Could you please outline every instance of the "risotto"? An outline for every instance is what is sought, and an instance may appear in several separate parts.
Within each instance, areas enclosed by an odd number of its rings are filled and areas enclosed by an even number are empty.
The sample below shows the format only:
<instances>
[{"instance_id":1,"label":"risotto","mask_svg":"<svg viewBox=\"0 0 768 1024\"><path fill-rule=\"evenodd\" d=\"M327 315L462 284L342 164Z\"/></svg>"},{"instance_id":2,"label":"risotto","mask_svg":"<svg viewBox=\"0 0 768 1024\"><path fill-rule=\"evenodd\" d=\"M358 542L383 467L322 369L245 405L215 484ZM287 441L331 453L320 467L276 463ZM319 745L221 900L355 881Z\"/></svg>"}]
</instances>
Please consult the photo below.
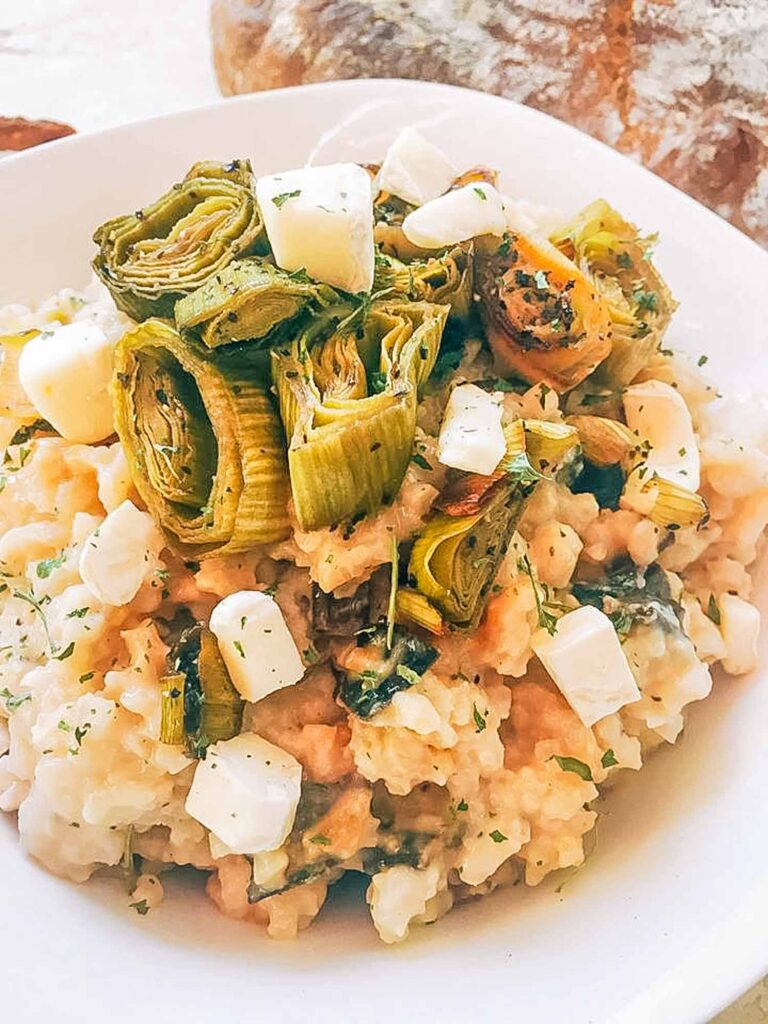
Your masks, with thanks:
<instances>
[{"instance_id":1,"label":"risotto","mask_svg":"<svg viewBox=\"0 0 768 1024\"><path fill-rule=\"evenodd\" d=\"M734 400L720 399L699 364L662 343L676 304L652 261L653 243L602 199L566 220L501 193L492 169L460 170L415 130L405 129L376 168L346 164L298 169L254 180L248 161L200 162L156 201L96 229L93 282L83 291L64 290L37 308L0 309L0 808L16 815L22 847L52 872L79 883L103 869L122 877L129 907L144 916L163 899L163 875L178 864L206 872L208 893L222 913L262 925L272 937L293 937L319 914L331 885L349 870L369 876L366 901L380 938L395 943L462 900L582 864L602 786L681 734L688 706L711 693L713 665L737 675L754 669L759 622L750 575L768 520L768 432Z\"/></svg>"}]
</instances>

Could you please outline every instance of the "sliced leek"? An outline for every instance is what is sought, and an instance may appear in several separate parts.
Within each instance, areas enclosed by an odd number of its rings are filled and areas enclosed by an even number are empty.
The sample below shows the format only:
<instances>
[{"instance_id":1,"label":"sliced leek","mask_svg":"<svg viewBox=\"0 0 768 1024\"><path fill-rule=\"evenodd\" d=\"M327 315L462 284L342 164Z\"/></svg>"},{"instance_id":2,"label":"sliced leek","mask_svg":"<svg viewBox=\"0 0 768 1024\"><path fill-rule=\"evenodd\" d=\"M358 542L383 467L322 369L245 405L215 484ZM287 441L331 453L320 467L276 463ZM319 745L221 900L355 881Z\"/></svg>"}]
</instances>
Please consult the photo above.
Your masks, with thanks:
<instances>
[{"instance_id":1,"label":"sliced leek","mask_svg":"<svg viewBox=\"0 0 768 1024\"><path fill-rule=\"evenodd\" d=\"M636 227L627 221L604 200L599 199L584 208L569 224L552 236L553 243L593 280L595 289L607 305L612 325L612 351L596 372L597 381L616 388L629 384L655 353L676 306L669 290L651 261L650 252L654 239L641 237Z\"/></svg>"},{"instance_id":2,"label":"sliced leek","mask_svg":"<svg viewBox=\"0 0 768 1024\"><path fill-rule=\"evenodd\" d=\"M184 703L185 677L183 673L173 673L160 678L161 698L161 711L160 742L165 744L180 745L185 742L186 736L184 721Z\"/></svg>"},{"instance_id":3,"label":"sliced leek","mask_svg":"<svg viewBox=\"0 0 768 1024\"><path fill-rule=\"evenodd\" d=\"M397 591L396 598L396 622L406 625L414 625L426 630L434 635L441 635L444 630L443 618L439 612L422 593L413 589L400 587Z\"/></svg>"},{"instance_id":4,"label":"sliced leek","mask_svg":"<svg viewBox=\"0 0 768 1024\"><path fill-rule=\"evenodd\" d=\"M339 300L336 292L328 286L315 284L303 274L290 274L276 267L263 258L253 257L235 263L213 276L197 290L179 300L175 307L176 324L180 330L194 329L207 346L213 348L242 340L263 339L276 327L293 319L310 305L323 306Z\"/></svg>"},{"instance_id":5,"label":"sliced leek","mask_svg":"<svg viewBox=\"0 0 768 1024\"><path fill-rule=\"evenodd\" d=\"M622 504L645 516L658 526L672 530L692 526L703 527L710 517L706 501L698 494L690 490L647 470L647 466L643 464L633 471L627 479L622 496Z\"/></svg>"},{"instance_id":6,"label":"sliced leek","mask_svg":"<svg viewBox=\"0 0 768 1024\"><path fill-rule=\"evenodd\" d=\"M473 286L473 243L465 243L437 256L405 263L395 257L381 254L377 257L374 278L374 291L393 290L412 299L449 304L451 308L451 316L466 320L471 311Z\"/></svg>"},{"instance_id":7,"label":"sliced leek","mask_svg":"<svg viewBox=\"0 0 768 1024\"><path fill-rule=\"evenodd\" d=\"M523 423L525 432L526 450L533 466L541 472L545 471L550 475L568 456L579 445L579 434L575 428L565 423L551 422L542 420L526 419Z\"/></svg>"},{"instance_id":8,"label":"sliced leek","mask_svg":"<svg viewBox=\"0 0 768 1024\"><path fill-rule=\"evenodd\" d=\"M449 621L460 626L472 626L478 621L497 570L506 552L524 503L524 490L513 482L502 480L495 485L482 509L473 515L455 517L439 512L430 519L413 545L409 566L409 576L415 580L418 590L436 606Z\"/></svg>"},{"instance_id":9,"label":"sliced leek","mask_svg":"<svg viewBox=\"0 0 768 1024\"><path fill-rule=\"evenodd\" d=\"M353 327L331 322L324 338L320 332L321 317L288 346L272 349L273 374L289 446L288 460L294 509L301 530L311 530L361 518L395 498L410 461L416 425L417 393L428 378L437 357L448 307L427 303L378 300L371 304L359 333ZM372 380L378 381L381 389L373 393Z\"/></svg>"},{"instance_id":10,"label":"sliced leek","mask_svg":"<svg viewBox=\"0 0 768 1024\"><path fill-rule=\"evenodd\" d=\"M115 349L115 375L112 385L116 427L128 458L132 479L148 509L179 551L193 557L245 551L257 544L283 539L289 532L287 509L289 486L279 418L269 396L263 370L236 354L212 353L191 338L184 339L164 321L149 320L124 335Z\"/></svg>"},{"instance_id":11,"label":"sliced leek","mask_svg":"<svg viewBox=\"0 0 768 1024\"><path fill-rule=\"evenodd\" d=\"M237 258L254 252L262 237L262 225L253 189L253 175L248 160L236 160L229 164L197 162L184 178L155 202L134 213L112 219L99 227L93 237L100 250L93 261L94 270L109 290L118 307L138 321L153 316L172 317L176 300L198 288L214 274L221 271Z\"/></svg>"}]
</instances>

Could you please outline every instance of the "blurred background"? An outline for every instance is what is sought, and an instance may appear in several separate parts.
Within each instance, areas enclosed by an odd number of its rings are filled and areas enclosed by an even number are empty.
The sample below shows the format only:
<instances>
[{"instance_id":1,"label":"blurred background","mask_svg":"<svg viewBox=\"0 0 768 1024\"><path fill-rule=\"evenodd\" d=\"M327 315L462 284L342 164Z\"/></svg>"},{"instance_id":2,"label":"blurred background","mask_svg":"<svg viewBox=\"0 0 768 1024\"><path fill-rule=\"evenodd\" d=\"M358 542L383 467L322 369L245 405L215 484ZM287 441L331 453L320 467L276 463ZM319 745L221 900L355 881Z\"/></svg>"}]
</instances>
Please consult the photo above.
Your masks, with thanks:
<instances>
[{"instance_id":1,"label":"blurred background","mask_svg":"<svg viewBox=\"0 0 768 1024\"><path fill-rule=\"evenodd\" d=\"M88 131L215 100L218 96L336 78L401 77L443 81L508 96L564 119L642 162L768 247L768 0L129 0L1 0L0 5L0 149L16 149L69 130ZM31 126L18 123L18 117L62 124ZM567 168L567 154L552 154Z\"/></svg>"},{"instance_id":2,"label":"blurred background","mask_svg":"<svg viewBox=\"0 0 768 1024\"><path fill-rule=\"evenodd\" d=\"M564 119L639 160L768 247L768 0L0 0L0 152L23 149L69 133L94 131L149 116L212 102L224 95L336 78L401 77L444 81L508 96ZM717 1019L717 1024L762 1024L768 1020L768 984L762 983ZM568 169L568 154L553 153L552 158Z\"/></svg>"}]
</instances>

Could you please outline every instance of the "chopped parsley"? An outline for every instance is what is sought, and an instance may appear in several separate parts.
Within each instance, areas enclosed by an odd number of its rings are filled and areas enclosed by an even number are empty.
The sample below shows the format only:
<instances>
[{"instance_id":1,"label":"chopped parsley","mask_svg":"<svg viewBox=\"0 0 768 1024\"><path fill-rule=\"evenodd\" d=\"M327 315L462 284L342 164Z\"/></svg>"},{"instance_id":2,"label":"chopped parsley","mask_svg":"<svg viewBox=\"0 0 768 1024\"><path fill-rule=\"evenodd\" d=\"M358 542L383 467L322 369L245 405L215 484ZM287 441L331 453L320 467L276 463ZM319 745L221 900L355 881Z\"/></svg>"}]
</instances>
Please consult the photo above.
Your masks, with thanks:
<instances>
[{"instance_id":1,"label":"chopped parsley","mask_svg":"<svg viewBox=\"0 0 768 1024\"><path fill-rule=\"evenodd\" d=\"M592 782L594 781L590 767L579 759L568 756L553 755L548 760L555 760L561 769L566 772L571 772L579 776L582 780Z\"/></svg>"},{"instance_id":2,"label":"chopped parsley","mask_svg":"<svg viewBox=\"0 0 768 1024\"><path fill-rule=\"evenodd\" d=\"M468 804L463 798L456 806L457 811L464 812L468 810Z\"/></svg>"},{"instance_id":3,"label":"chopped parsley","mask_svg":"<svg viewBox=\"0 0 768 1024\"><path fill-rule=\"evenodd\" d=\"M476 186L472 189L481 201L487 201L487 196L484 191L484 190Z\"/></svg>"},{"instance_id":4,"label":"chopped parsley","mask_svg":"<svg viewBox=\"0 0 768 1024\"><path fill-rule=\"evenodd\" d=\"M477 734L483 731L487 728L487 723L482 713L478 710L477 705L473 703L473 718L475 725L475 730Z\"/></svg>"},{"instance_id":5,"label":"chopped parsley","mask_svg":"<svg viewBox=\"0 0 768 1024\"><path fill-rule=\"evenodd\" d=\"M547 631L550 636L554 636L557 630L558 617L548 610L542 602L538 584L534 577L533 570L528 556L524 555L518 562L518 569L528 575L532 586L536 603L539 626Z\"/></svg>"},{"instance_id":6,"label":"chopped parsley","mask_svg":"<svg viewBox=\"0 0 768 1024\"><path fill-rule=\"evenodd\" d=\"M7 687L0 691L0 698L2 698L8 711L11 712L15 710L24 703L31 699L32 695L28 693L20 695L13 695Z\"/></svg>"},{"instance_id":7,"label":"chopped parsley","mask_svg":"<svg viewBox=\"0 0 768 1024\"><path fill-rule=\"evenodd\" d=\"M603 768L607 768L618 765L619 763L614 753L613 749L609 749L602 754L601 763Z\"/></svg>"},{"instance_id":8,"label":"chopped parsley","mask_svg":"<svg viewBox=\"0 0 768 1024\"><path fill-rule=\"evenodd\" d=\"M433 467L431 465L421 454L417 453L412 455L411 460L414 464L427 471L431 471Z\"/></svg>"},{"instance_id":9,"label":"chopped parsley","mask_svg":"<svg viewBox=\"0 0 768 1024\"><path fill-rule=\"evenodd\" d=\"M273 204L279 209L289 200L297 197L301 194L301 190L298 189L293 191L282 193L272 197Z\"/></svg>"},{"instance_id":10,"label":"chopped parsley","mask_svg":"<svg viewBox=\"0 0 768 1024\"><path fill-rule=\"evenodd\" d=\"M233 645L235 649L242 659L246 657L245 652L242 643L238 640L233 641Z\"/></svg>"},{"instance_id":11,"label":"chopped parsley","mask_svg":"<svg viewBox=\"0 0 768 1024\"><path fill-rule=\"evenodd\" d=\"M495 843L501 843L507 841L508 837L499 831L497 828L489 832L489 836L493 841Z\"/></svg>"},{"instance_id":12,"label":"chopped parsley","mask_svg":"<svg viewBox=\"0 0 768 1024\"><path fill-rule=\"evenodd\" d=\"M312 843L321 846L327 846L331 845L331 840L326 836L321 834L317 834L309 838L309 841Z\"/></svg>"},{"instance_id":13,"label":"chopped parsley","mask_svg":"<svg viewBox=\"0 0 768 1024\"><path fill-rule=\"evenodd\" d=\"M66 553L63 551L56 556L42 560L37 564L36 571L37 578L44 579L49 578L52 572L56 569L62 566L66 558Z\"/></svg>"},{"instance_id":14,"label":"chopped parsley","mask_svg":"<svg viewBox=\"0 0 768 1024\"><path fill-rule=\"evenodd\" d=\"M86 605L86 607L77 608L67 614L66 618L72 618L83 619L90 609Z\"/></svg>"},{"instance_id":15,"label":"chopped parsley","mask_svg":"<svg viewBox=\"0 0 768 1024\"><path fill-rule=\"evenodd\" d=\"M715 625L720 626L721 622L721 616L718 604L714 594L710 594L710 595L706 611L707 616Z\"/></svg>"},{"instance_id":16,"label":"chopped parsley","mask_svg":"<svg viewBox=\"0 0 768 1024\"><path fill-rule=\"evenodd\" d=\"M67 659L73 654L75 647L75 642L71 641L60 653L51 655L54 659L59 661L63 661Z\"/></svg>"},{"instance_id":17,"label":"chopped parsley","mask_svg":"<svg viewBox=\"0 0 768 1024\"><path fill-rule=\"evenodd\" d=\"M704 354L698 358L697 362L697 366L700 367L704 366L708 361L708 356Z\"/></svg>"},{"instance_id":18,"label":"chopped parsley","mask_svg":"<svg viewBox=\"0 0 768 1024\"><path fill-rule=\"evenodd\" d=\"M656 312L658 308L658 297L657 293L653 291L638 290L633 293L633 297L638 309L651 312Z\"/></svg>"},{"instance_id":19,"label":"chopped parsley","mask_svg":"<svg viewBox=\"0 0 768 1024\"><path fill-rule=\"evenodd\" d=\"M143 899L129 904L130 908L134 909L139 916L146 916L149 912L150 908L146 899Z\"/></svg>"}]
</instances>

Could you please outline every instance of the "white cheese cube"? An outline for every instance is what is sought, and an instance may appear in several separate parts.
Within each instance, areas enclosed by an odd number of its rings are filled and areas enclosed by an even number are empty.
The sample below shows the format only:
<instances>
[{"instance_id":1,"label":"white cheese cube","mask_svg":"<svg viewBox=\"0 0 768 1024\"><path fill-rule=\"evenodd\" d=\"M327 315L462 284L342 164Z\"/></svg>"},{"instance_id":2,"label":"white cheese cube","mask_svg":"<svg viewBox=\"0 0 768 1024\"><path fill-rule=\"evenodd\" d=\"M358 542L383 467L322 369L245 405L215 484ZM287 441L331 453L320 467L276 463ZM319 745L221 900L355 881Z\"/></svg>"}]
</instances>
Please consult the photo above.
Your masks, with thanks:
<instances>
[{"instance_id":1,"label":"white cheese cube","mask_svg":"<svg viewBox=\"0 0 768 1024\"><path fill-rule=\"evenodd\" d=\"M446 407L438 441L438 459L443 464L460 470L488 475L494 472L506 450L506 444L502 424L502 408L499 396L487 392L473 384L462 384L453 389Z\"/></svg>"},{"instance_id":2,"label":"white cheese cube","mask_svg":"<svg viewBox=\"0 0 768 1024\"><path fill-rule=\"evenodd\" d=\"M208 746L205 759L198 762L185 806L187 813L211 831L225 848L236 854L252 854L279 848L287 837L293 825L300 796L302 769L298 761L285 751L252 732ZM213 844L219 852L224 848Z\"/></svg>"},{"instance_id":3,"label":"white cheese cube","mask_svg":"<svg viewBox=\"0 0 768 1024\"><path fill-rule=\"evenodd\" d=\"M381 939L387 943L399 942L406 937L411 923L425 913L429 901L435 897L441 885L440 873L436 864L422 870L403 865L396 865L373 875L366 897L370 905L372 919Z\"/></svg>"},{"instance_id":4,"label":"white cheese cube","mask_svg":"<svg viewBox=\"0 0 768 1024\"><path fill-rule=\"evenodd\" d=\"M105 604L116 606L128 604L136 595L144 581L157 571L160 565L159 556L165 545L163 536L150 515L139 510L130 500L126 500L109 514L101 524L84 542L79 559L79 573L84 583L94 596Z\"/></svg>"},{"instance_id":5,"label":"white cheese cube","mask_svg":"<svg viewBox=\"0 0 768 1024\"><path fill-rule=\"evenodd\" d=\"M760 612L755 606L735 595L723 594L717 600L720 617L720 631L727 651L722 663L723 667L728 674L738 675L752 671L757 666L758 656L757 644L760 628Z\"/></svg>"},{"instance_id":6,"label":"white cheese cube","mask_svg":"<svg viewBox=\"0 0 768 1024\"><path fill-rule=\"evenodd\" d=\"M426 249L437 249L479 236L488 234L500 236L504 234L507 224L501 194L491 185L481 181L461 187L430 201L407 215L401 227L407 239L414 244Z\"/></svg>"},{"instance_id":7,"label":"white cheese cube","mask_svg":"<svg viewBox=\"0 0 768 1024\"><path fill-rule=\"evenodd\" d=\"M369 174L359 166L351 163L297 169L263 177L257 181L256 193L265 228L278 266L289 271L304 269L310 277L351 293L367 292L372 288L374 269L373 211L372 181Z\"/></svg>"},{"instance_id":8,"label":"white cheese cube","mask_svg":"<svg viewBox=\"0 0 768 1024\"><path fill-rule=\"evenodd\" d=\"M628 426L637 433L640 439L650 441L651 449L646 460L648 469L647 480L654 473L666 480L692 491L697 491L700 483L700 457L690 412L683 398L676 389L661 381L650 380L626 388L623 397L624 412Z\"/></svg>"},{"instance_id":9,"label":"white cheese cube","mask_svg":"<svg viewBox=\"0 0 768 1024\"><path fill-rule=\"evenodd\" d=\"M393 194L413 205L420 206L446 192L458 173L455 167L442 151L411 126L403 129L388 149L379 173L379 185L382 190Z\"/></svg>"},{"instance_id":10,"label":"white cheese cube","mask_svg":"<svg viewBox=\"0 0 768 1024\"><path fill-rule=\"evenodd\" d=\"M562 616L558 621L556 632L551 637L545 629L539 629L532 637L531 646L567 701L585 725L590 727L599 720L640 699L641 695L610 619L594 606L584 606Z\"/></svg>"},{"instance_id":11,"label":"white cheese cube","mask_svg":"<svg viewBox=\"0 0 768 1024\"><path fill-rule=\"evenodd\" d=\"M226 597L212 610L209 627L217 639L219 648L234 685L243 698L250 702L257 702L274 691L297 682L303 677L305 669L298 650L279 607L272 597L256 590L237 592Z\"/></svg>"},{"instance_id":12,"label":"white cheese cube","mask_svg":"<svg viewBox=\"0 0 768 1024\"><path fill-rule=\"evenodd\" d=\"M46 420L67 440L79 443L94 443L102 440L114 432L112 404L108 389L113 367L113 345L98 325L89 321L77 321L42 333L28 342L22 349L18 365L19 380L27 396L42 418Z\"/></svg>"}]
</instances>

